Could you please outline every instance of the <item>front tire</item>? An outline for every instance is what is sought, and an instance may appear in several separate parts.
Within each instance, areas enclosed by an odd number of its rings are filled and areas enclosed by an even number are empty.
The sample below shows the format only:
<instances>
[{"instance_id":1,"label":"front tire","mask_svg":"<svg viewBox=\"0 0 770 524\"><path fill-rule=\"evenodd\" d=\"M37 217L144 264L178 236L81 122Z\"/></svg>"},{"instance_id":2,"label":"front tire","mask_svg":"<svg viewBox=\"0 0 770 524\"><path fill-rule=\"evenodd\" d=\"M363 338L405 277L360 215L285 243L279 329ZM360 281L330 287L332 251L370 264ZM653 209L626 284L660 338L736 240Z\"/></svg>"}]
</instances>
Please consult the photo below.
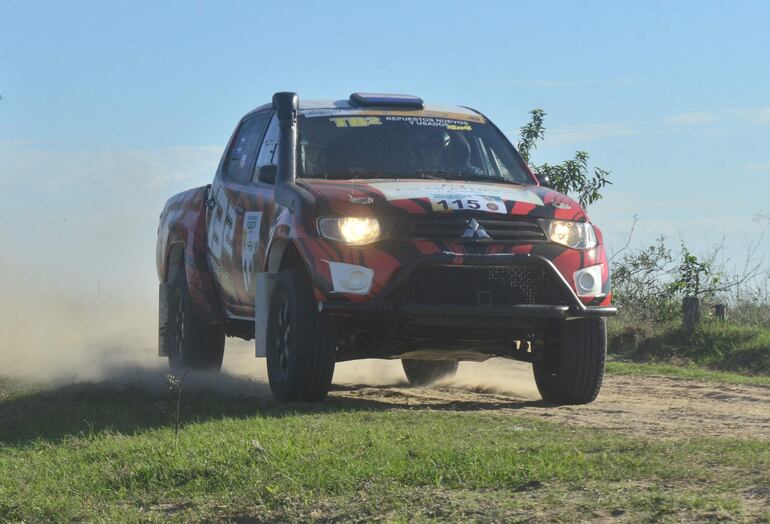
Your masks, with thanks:
<instances>
[{"instance_id":1,"label":"front tire","mask_svg":"<svg viewBox=\"0 0 770 524\"><path fill-rule=\"evenodd\" d=\"M444 379L448 379L454 377L458 368L458 361L438 361L420 360L402 359L402 365L407 378L410 384L416 386L426 386Z\"/></svg>"},{"instance_id":2,"label":"front tire","mask_svg":"<svg viewBox=\"0 0 770 524\"><path fill-rule=\"evenodd\" d=\"M597 396L602 385L606 356L606 321L602 318L589 318L563 321L560 344L551 351L547 350L533 364L534 377L539 391L546 402L559 405L572 404L584 404L592 402Z\"/></svg>"},{"instance_id":3,"label":"front tire","mask_svg":"<svg viewBox=\"0 0 770 524\"><path fill-rule=\"evenodd\" d=\"M225 342L225 333L222 325L211 325L203 321L196 310L189 293L185 269L183 265L176 270L171 284L169 309L169 320L171 332L166 350L170 368L176 371L192 370L219 371L222 365Z\"/></svg>"},{"instance_id":4,"label":"front tire","mask_svg":"<svg viewBox=\"0 0 770 524\"><path fill-rule=\"evenodd\" d=\"M333 320L317 312L310 279L302 268L291 268L281 271L270 305L267 330L267 368L270 388L277 401L321 401L325 399L331 384L336 358L336 336Z\"/></svg>"}]
</instances>

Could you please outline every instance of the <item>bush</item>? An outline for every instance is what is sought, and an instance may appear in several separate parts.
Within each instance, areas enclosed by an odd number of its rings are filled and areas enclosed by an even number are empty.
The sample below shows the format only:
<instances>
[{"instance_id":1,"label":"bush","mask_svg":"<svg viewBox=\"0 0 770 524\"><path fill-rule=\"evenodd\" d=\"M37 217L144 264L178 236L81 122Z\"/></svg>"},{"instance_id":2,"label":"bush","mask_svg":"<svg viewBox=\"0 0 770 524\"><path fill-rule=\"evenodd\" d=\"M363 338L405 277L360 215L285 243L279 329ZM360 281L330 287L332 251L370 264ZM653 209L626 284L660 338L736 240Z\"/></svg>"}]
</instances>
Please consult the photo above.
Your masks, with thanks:
<instances>
[{"instance_id":1,"label":"bush","mask_svg":"<svg viewBox=\"0 0 770 524\"><path fill-rule=\"evenodd\" d=\"M608 351L612 354L635 361L672 363L677 364L692 363L714 369L752 374L770 374L770 329L765 326L745 326L717 320L710 320L705 322L695 330L689 342L685 336L679 322L629 321L629 319L614 319L609 323L608 336Z\"/></svg>"},{"instance_id":2,"label":"bush","mask_svg":"<svg viewBox=\"0 0 770 524\"><path fill-rule=\"evenodd\" d=\"M708 314L715 303L728 306L730 319L738 323L748 325L770 325L770 274L760 274L761 262L756 261L750 252L742 268L728 270L723 262L717 264L717 260L724 258L723 247L719 246L702 257L695 256L682 240L678 252L671 251L664 237L660 237L652 244L646 247L627 251L623 249L612 258L612 270L614 301L623 311L624 316L643 321L669 322L681 318L682 301L686 297L697 297L702 300L704 313ZM624 252L621 258L615 259L620 252Z\"/></svg>"},{"instance_id":3,"label":"bush","mask_svg":"<svg viewBox=\"0 0 770 524\"><path fill-rule=\"evenodd\" d=\"M744 326L718 321L706 323L694 332L689 348L691 356L698 362L710 367L721 369L743 371L754 373L770 373L770 329L758 326Z\"/></svg>"}]
</instances>

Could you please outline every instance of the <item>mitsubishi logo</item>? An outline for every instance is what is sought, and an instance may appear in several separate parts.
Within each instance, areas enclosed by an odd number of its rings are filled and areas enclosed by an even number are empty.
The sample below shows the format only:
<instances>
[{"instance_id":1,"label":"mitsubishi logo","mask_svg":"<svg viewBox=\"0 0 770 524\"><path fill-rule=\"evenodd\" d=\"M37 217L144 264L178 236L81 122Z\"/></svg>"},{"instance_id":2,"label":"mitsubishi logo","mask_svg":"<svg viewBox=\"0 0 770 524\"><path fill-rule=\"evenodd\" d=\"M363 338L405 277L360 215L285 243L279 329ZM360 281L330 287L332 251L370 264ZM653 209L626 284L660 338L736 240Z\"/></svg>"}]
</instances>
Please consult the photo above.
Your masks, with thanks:
<instances>
[{"instance_id":1,"label":"mitsubishi logo","mask_svg":"<svg viewBox=\"0 0 770 524\"><path fill-rule=\"evenodd\" d=\"M490 238L490 237L483 227L479 224L475 218L471 218L471 219L467 221L467 227L464 233L463 232L462 238L481 239L486 239Z\"/></svg>"}]
</instances>

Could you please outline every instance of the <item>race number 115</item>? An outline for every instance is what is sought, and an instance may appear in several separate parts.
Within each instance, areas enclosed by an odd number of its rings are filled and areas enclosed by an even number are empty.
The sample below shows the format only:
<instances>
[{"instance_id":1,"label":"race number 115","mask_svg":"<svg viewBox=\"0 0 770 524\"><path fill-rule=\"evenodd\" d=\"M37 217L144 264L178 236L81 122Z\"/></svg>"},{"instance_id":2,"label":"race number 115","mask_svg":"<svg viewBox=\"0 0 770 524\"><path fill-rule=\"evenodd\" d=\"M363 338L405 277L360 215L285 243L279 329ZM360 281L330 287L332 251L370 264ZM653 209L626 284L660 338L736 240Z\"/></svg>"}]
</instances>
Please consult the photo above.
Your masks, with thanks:
<instances>
[{"instance_id":1,"label":"race number 115","mask_svg":"<svg viewBox=\"0 0 770 524\"><path fill-rule=\"evenodd\" d=\"M432 200L431 202L433 211L477 210L498 213L506 213L506 209L504 203L500 201L482 197L477 197L473 198L467 198Z\"/></svg>"}]
</instances>

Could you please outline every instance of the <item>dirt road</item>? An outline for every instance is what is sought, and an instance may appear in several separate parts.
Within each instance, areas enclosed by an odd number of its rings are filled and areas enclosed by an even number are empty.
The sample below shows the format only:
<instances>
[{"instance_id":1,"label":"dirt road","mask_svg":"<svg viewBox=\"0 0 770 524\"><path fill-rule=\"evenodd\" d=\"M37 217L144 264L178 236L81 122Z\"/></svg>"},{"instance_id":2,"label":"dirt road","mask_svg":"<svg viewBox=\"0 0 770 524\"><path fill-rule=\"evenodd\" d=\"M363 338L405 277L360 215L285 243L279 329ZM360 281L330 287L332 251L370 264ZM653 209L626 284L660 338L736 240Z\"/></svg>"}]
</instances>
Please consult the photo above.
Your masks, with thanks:
<instances>
[{"instance_id":1,"label":"dirt road","mask_svg":"<svg viewBox=\"0 0 770 524\"><path fill-rule=\"evenodd\" d=\"M461 411L491 411L530 416L582 426L612 429L639 436L687 438L697 436L750 437L770 440L770 387L726 384L655 376L645 377L607 375L599 397L595 402L582 406L553 407L543 404L535 386L530 364L494 359L483 363L462 362L454 380L426 388L409 388L399 361L370 360L339 363L336 368L329 402L348 403L352 409L363 404L372 409L439 409ZM254 359L252 344L231 345L226 354L222 374L189 377L187 386L264 399L270 398L264 359ZM141 382L165 391L167 387L165 362L145 352L134 367L119 366L105 371L95 379L124 383Z\"/></svg>"},{"instance_id":2,"label":"dirt road","mask_svg":"<svg viewBox=\"0 0 770 524\"><path fill-rule=\"evenodd\" d=\"M598 427L621 431L635 435L661 438L707 436L770 438L770 387L703 382L663 377L607 376L599 397L594 403L582 406L555 407L543 405L536 390L529 365L501 360L494 360L481 364L462 362L456 380L428 388L412 388L405 385L398 364L393 362L341 364L335 379L337 386L330 399L351 399L366 400L385 409L392 408L417 409L421 408L466 411L491 410L525 416L532 416L582 426Z\"/></svg>"}]
</instances>

